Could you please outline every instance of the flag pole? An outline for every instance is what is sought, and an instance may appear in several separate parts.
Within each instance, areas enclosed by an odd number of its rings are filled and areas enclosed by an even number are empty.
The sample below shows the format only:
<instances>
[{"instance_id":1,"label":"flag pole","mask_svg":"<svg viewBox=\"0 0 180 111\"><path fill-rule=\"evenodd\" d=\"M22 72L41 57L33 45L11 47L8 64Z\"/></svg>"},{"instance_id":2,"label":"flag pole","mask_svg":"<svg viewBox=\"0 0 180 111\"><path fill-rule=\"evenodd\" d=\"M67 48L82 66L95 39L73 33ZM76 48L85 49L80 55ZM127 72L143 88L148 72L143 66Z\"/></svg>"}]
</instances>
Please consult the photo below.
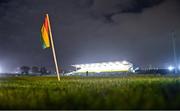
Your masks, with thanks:
<instances>
[{"instance_id":1,"label":"flag pole","mask_svg":"<svg viewBox=\"0 0 180 111\"><path fill-rule=\"evenodd\" d=\"M55 51L53 39L51 30L51 26L49 18L49 16L47 13L46 15L48 22L49 28L50 38L52 49L53 56L56 70L58 81L60 81L60 75L58 66L57 61L56 52Z\"/></svg>"}]
</instances>

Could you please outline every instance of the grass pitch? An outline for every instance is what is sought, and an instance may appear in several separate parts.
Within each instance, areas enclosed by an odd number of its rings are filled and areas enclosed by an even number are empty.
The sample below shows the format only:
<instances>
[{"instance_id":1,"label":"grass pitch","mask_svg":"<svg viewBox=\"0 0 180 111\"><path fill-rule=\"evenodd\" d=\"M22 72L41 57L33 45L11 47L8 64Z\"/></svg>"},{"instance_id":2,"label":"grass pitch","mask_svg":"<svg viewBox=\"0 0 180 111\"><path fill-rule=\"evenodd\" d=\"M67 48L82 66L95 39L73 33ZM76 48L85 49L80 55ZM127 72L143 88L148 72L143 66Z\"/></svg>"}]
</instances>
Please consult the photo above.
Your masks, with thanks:
<instances>
[{"instance_id":1,"label":"grass pitch","mask_svg":"<svg viewBox=\"0 0 180 111\"><path fill-rule=\"evenodd\" d=\"M180 109L180 77L143 76L129 76L125 77L110 78L108 77L104 78L98 77L99 78L87 77L63 77L59 83L55 77L23 77L1 78L0 81L0 109Z\"/></svg>"}]
</instances>

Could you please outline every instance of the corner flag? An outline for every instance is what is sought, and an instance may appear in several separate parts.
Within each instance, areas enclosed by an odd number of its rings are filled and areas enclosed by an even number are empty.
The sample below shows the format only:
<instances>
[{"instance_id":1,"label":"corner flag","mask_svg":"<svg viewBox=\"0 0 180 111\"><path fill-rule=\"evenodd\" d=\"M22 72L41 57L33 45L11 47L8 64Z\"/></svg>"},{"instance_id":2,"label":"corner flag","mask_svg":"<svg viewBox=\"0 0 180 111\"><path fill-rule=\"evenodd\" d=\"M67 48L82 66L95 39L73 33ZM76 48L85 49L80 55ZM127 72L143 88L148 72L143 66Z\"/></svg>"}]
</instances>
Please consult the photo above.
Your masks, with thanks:
<instances>
[{"instance_id":1,"label":"corner flag","mask_svg":"<svg viewBox=\"0 0 180 111\"><path fill-rule=\"evenodd\" d=\"M42 45L43 49L49 48L50 47L49 34L49 25L47 16L46 16L43 24L41 30L42 38L41 36Z\"/></svg>"},{"instance_id":2,"label":"corner flag","mask_svg":"<svg viewBox=\"0 0 180 111\"><path fill-rule=\"evenodd\" d=\"M49 17L49 16L50 15L46 14L45 20L41 29L42 36L42 40L43 46L44 49L49 48L51 47L53 55L53 57L55 65L57 75L58 81L60 81L60 77L58 65L57 60L55 49L52 35L50 22Z\"/></svg>"}]
</instances>

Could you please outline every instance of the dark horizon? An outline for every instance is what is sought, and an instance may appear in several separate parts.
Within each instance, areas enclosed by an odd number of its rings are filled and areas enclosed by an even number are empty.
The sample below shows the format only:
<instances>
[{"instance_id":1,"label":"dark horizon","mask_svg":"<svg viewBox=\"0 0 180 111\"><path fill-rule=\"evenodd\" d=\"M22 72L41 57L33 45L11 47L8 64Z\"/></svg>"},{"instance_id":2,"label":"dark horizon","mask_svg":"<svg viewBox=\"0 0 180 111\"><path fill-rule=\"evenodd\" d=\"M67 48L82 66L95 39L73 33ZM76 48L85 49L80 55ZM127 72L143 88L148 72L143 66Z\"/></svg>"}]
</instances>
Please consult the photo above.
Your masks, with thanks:
<instances>
[{"instance_id":1,"label":"dark horizon","mask_svg":"<svg viewBox=\"0 0 180 111\"><path fill-rule=\"evenodd\" d=\"M23 65L32 66L45 66L50 69L54 69L52 53L50 49L43 50L41 46L42 45L40 40L41 34L40 30L46 13L49 13L53 36L59 65L66 69L69 65L78 64L126 60L131 62L136 65L142 67L147 67L150 65L161 68L166 68L170 65L174 64L172 41L171 33L175 30L176 37L178 62L180 65L180 53L179 49L180 35L180 0L56 0L52 1L44 0L42 1L38 0L34 1L26 0L0 0L0 68L5 72L10 71L10 72Z\"/></svg>"}]
</instances>

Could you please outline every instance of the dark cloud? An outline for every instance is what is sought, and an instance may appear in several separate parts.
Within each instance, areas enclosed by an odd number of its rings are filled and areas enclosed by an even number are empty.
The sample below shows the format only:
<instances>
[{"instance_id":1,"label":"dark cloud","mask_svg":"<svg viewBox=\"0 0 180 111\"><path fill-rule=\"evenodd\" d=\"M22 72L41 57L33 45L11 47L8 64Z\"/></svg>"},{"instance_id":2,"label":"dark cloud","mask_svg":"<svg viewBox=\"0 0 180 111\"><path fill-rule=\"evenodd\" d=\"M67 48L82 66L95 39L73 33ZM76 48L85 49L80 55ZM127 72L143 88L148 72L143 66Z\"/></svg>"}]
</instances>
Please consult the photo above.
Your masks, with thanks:
<instances>
[{"instance_id":1,"label":"dark cloud","mask_svg":"<svg viewBox=\"0 0 180 111\"><path fill-rule=\"evenodd\" d=\"M0 0L0 16L4 16L6 14L4 12L7 10L5 9L9 7L7 7L8 0Z\"/></svg>"},{"instance_id":2,"label":"dark cloud","mask_svg":"<svg viewBox=\"0 0 180 111\"><path fill-rule=\"evenodd\" d=\"M3 3L7 3L11 0L0 0L0 5L5 4Z\"/></svg>"},{"instance_id":3,"label":"dark cloud","mask_svg":"<svg viewBox=\"0 0 180 111\"><path fill-rule=\"evenodd\" d=\"M166 0L135 0L129 3L131 4L127 6L129 7L126 7L123 9L122 10L123 13L140 13L146 8L152 8L152 7L160 4ZM122 5L118 6L121 7L121 6Z\"/></svg>"},{"instance_id":4,"label":"dark cloud","mask_svg":"<svg viewBox=\"0 0 180 111\"><path fill-rule=\"evenodd\" d=\"M74 3L75 4L79 7L84 8L91 8L94 4L95 1L93 0L75 0Z\"/></svg>"},{"instance_id":5,"label":"dark cloud","mask_svg":"<svg viewBox=\"0 0 180 111\"><path fill-rule=\"evenodd\" d=\"M94 5L91 4L90 7L91 5L92 12L94 15L95 16L103 17L107 22L113 22L113 16L118 15L116 14L127 13L141 13L147 8L151 8L164 2L166 0L94 0ZM87 0L83 0L85 1Z\"/></svg>"}]
</instances>

